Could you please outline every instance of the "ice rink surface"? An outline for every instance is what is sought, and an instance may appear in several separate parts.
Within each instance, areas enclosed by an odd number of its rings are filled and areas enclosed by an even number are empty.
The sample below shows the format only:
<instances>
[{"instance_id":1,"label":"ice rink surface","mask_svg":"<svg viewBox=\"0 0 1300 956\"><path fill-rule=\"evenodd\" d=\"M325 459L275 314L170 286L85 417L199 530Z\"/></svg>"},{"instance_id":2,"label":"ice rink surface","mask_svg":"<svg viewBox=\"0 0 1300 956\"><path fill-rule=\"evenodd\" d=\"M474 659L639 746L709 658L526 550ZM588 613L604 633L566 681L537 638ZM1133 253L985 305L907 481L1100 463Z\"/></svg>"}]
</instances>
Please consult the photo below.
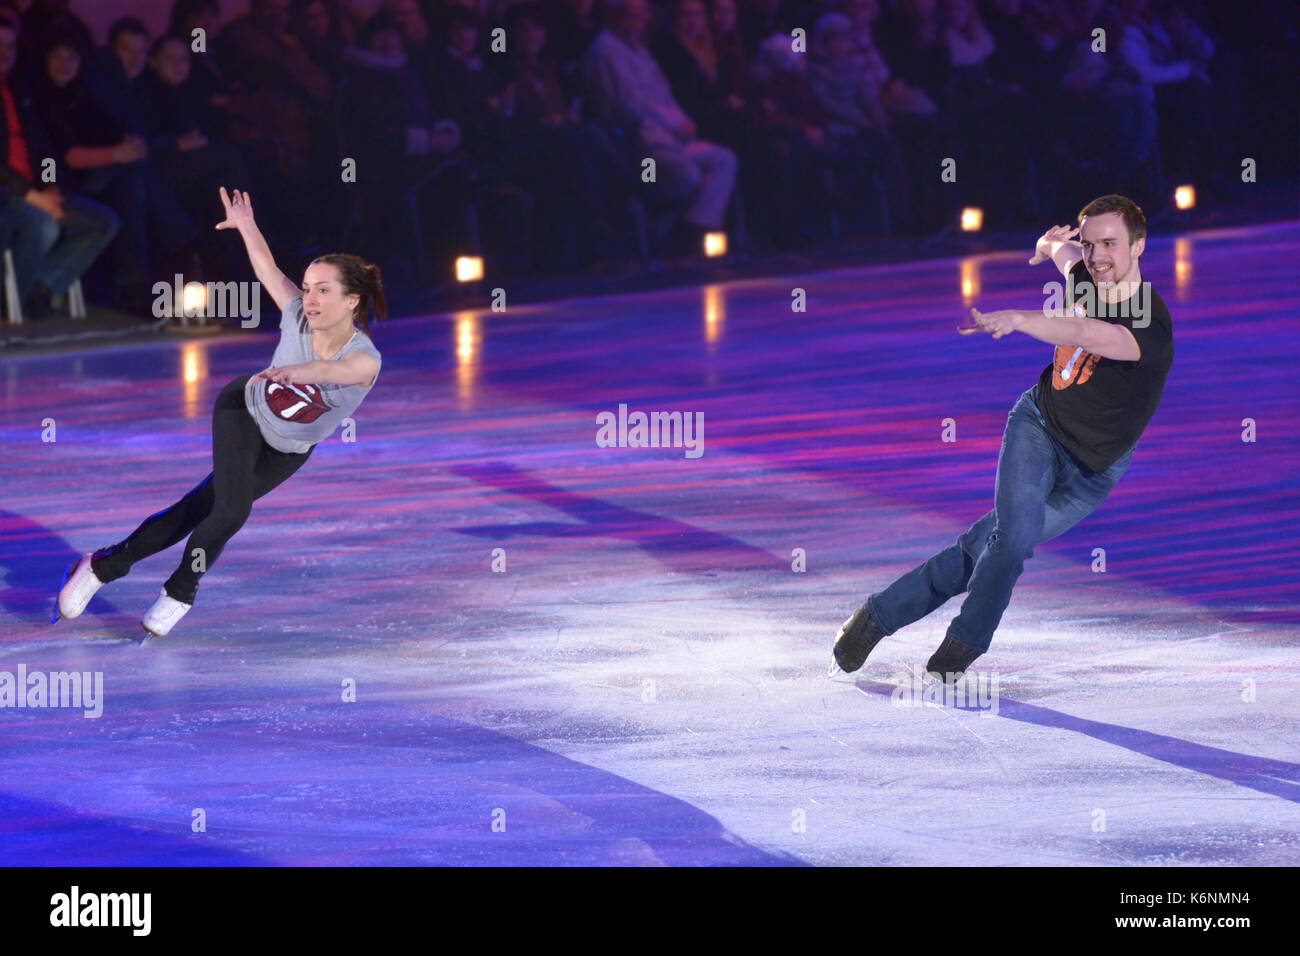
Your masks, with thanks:
<instances>
[{"instance_id":1,"label":"ice rink surface","mask_svg":"<svg viewBox=\"0 0 1300 956\"><path fill-rule=\"evenodd\" d=\"M272 334L3 358L0 672L102 672L102 716L71 708L0 708L0 862L36 864L1261 865L1300 864L1300 406L1288 358L1300 344L1296 224L1152 239L1143 270L1172 312L1177 354L1163 402L1120 484L1099 510L1032 558L989 652L972 669L991 697L977 706L932 706L910 694L911 674L941 641L959 599L883 642L853 680L826 679L835 629L869 595L947 544L988 509L1006 412L1051 359L1051 347L1026 337L957 336L964 308L1035 308L1053 274L1013 252L394 321L374 333L385 366L356 419L355 442L332 437L292 479L263 500L204 580L195 607L168 638L141 645L139 619L182 554L179 545L103 589L79 620L48 623L66 563L116 540L199 481L210 468L210 404L225 382L269 363ZM628 409L704 414L703 450L596 446L597 414ZM953 418L957 441L941 442L943 419ZM791 312L794 289L805 291L807 312Z\"/></svg>"}]
</instances>

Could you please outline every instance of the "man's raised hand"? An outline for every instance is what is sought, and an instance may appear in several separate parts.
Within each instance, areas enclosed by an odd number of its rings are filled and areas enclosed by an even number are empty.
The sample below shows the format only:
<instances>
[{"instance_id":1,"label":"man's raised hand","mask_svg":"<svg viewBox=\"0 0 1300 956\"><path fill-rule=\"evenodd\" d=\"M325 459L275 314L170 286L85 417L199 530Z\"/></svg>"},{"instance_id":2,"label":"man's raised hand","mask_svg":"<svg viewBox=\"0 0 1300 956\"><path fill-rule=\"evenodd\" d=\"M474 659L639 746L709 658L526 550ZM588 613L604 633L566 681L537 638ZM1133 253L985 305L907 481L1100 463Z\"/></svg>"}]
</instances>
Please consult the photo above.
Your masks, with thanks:
<instances>
[{"instance_id":1,"label":"man's raised hand","mask_svg":"<svg viewBox=\"0 0 1300 956\"><path fill-rule=\"evenodd\" d=\"M1035 253L1027 262L1032 266L1052 259L1051 242L1066 242L1075 237L1079 232L1078 227L1071 227L1063 225L1058 225L1047 230L1037 242Z\"/></svg>"}]
</instances>

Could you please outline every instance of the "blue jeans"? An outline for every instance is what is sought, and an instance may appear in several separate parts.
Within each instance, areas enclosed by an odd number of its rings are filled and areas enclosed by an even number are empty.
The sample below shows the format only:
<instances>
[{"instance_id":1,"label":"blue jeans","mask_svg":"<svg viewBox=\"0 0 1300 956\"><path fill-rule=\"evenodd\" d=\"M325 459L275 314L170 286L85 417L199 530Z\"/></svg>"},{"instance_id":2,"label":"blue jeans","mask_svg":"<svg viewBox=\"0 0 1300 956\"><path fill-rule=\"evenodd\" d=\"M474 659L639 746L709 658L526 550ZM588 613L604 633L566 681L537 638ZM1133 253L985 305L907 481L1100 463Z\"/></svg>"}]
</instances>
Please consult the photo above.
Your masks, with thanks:
<instances>
[{"instance_id":1,"label":"blue jeans","mask_svg":"<svg viewBox=\"0 0 1300 956\"><path fill-rule=\"evenodd\" d=\"M112 210L82 196L64 193L64 219L59 221L19 197L10 197L0 203L0 247L12 249L19 296L24 300L38 281L56 296L65 293L69 285L84 273L113 238L119 227L119 219Z\"/></svg>"},{"instance_id":2,"label":"blue jeans","mask_svg":"<svg viewBox=\"0 0 1300 956\"><path fill-rule=\"evenodd\" d=\"M948 626L947 637L985 652L1008 604L1013 587L1037 544L1057 537L1097 508L1127 469L1134 449L1130 449L1102 473L1093 472L1074 459L1047 431L1036 401L1037 384L1022 394L1009 414L997 465L994 509L978 520L951 545L867 600L868 612L886 635L922 618L958 594L967 593L958 616Z\"/></svg>"}]
</instances>

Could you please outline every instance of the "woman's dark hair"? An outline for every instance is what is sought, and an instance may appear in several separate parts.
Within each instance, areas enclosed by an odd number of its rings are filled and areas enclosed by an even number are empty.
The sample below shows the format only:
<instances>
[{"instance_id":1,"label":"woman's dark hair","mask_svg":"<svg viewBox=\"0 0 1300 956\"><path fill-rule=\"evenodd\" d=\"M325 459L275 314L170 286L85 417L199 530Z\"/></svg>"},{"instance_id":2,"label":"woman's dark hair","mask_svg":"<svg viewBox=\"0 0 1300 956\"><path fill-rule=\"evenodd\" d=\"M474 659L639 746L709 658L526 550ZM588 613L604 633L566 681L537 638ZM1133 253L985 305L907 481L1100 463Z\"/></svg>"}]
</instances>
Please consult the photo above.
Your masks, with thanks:
<instances>
[{"instance_id":1,"label":"woman's dark hair","mask_svg":"<svg viewBox=\"0 0 1300 956\"><path fill-rule=\"evenodd\" d=\"M51 52L60 47L65 47L77 53L84 65L94 51L87 48L78 33L71 31L58 29L43 38L38 51L39 59L44 70L43 65Z\"/></svg>"},{"instance_id":2,"label":"woman's dark hair","mask_svg":"<svg viewBox=\"0 0 1300 956\"><path fill-rule=\"evenodd\" d=\"M325 264L334 266L339 274L339 280L345 294L356 294L361 297L355 309L353 320L360 323L366 334L370 334L370 319L372 314L378 320L387 319L387 307L379 267L350 254L332 253L315 258L311 264Z\"/></svg>"}]
</instances>

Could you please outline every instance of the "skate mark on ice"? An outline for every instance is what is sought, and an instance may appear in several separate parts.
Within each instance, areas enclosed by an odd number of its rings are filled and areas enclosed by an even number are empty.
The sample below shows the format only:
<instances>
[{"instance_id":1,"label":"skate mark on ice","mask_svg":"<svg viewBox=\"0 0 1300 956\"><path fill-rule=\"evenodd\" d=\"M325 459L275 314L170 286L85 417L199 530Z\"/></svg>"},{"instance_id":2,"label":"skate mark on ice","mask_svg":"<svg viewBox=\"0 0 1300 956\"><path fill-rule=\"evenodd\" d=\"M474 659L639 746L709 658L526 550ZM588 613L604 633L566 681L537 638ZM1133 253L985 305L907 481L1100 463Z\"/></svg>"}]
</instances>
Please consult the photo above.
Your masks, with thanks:
<instances>
[{"instance_id":1,"label":"skate mark on ice","mask_svg":"<svg viewBox=\"0 0 1300 956\"><path fill-rule=\"evenodd\" d=\"M540 503L577 519L581 523L541 522L477 526L458 529L460 533L495 540L504 540L519 536L611 538L630 541L652 557L677 571L691 572L700 570L768 568L780 560L768 552L728 536L702 529L689 523L620 506L550 484L512 465L498 462L452 467L451 472L481 484Z\"/></svg>"},{"instance_id":2,"label":"skate mark on ice","mask_svg":"<svg viewBox=\"0 0 1300 956\"><path fill-rule=\"evenodd\" d=\"M1072 731L1187 770L1218 778L1234 784L1300 804L1300 764L1230 751L1144 730L1077 717L1048 708L999 697L997 716L1026 723ZM859 687L864 686L875 694L890 698L895 688L891 685L875 682L863 682ZM955 707L952 709L978 711L977 707Z\"/></svg>"}]
</instances>

